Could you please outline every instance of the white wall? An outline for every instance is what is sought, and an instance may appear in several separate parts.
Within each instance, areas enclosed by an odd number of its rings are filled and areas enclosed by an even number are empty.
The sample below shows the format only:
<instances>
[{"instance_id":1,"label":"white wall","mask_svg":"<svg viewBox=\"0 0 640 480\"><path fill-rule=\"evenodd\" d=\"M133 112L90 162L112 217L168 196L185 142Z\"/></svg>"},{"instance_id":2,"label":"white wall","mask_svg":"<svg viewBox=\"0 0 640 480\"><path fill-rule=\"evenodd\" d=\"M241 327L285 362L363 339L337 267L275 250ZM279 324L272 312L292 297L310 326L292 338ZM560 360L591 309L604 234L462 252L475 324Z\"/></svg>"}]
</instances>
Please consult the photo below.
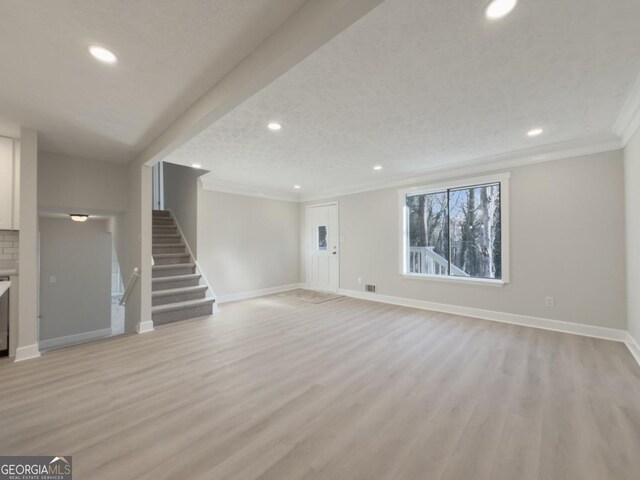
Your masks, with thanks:
<instances>
[{"instance_id":1,"label":"white wall","mask_svg":"<svg viewBox=\"0 0 640 480\"><path fill-rule=\"evenodd\" d=\"M67 218L46 218L40 217L40 315L40 341L111 328L111 259L112 245L111 236L107 231L107 220L89 220L83 223L74 222ZM51 282L51 277L55 277L55 282Z\"/></svg>"},{"instance_id":2,"label":"white wall","mask_svg":"<svg viewBox=\"0 0 640 480\"><path fill-rule=\"evenodd\" d=\"M198 177L206 173L205 171L164 162L163 166L164 170L163 174L164 182L164 199L165 209L170 209L173 213L180 226L185 238L193 253L197 257L197 226Z\"/></svg>"},{"instance_id":3,"label":"white wall","mask_svg":"<svg viewBox=\"0 0 640 480\"><path fill-rule=\"evenodd\" d=\"M134 285L126 304L125 321L125 331L129 332L134 331L140 322L144 322L149 328L151 320L151 289L152 267L151 263L152 251L152 167L131 162L128 166L128 181L127 185L128 197L127 214L121 228L115 228L119 232L120 240L116 242L116 250L120 242L124 247L124 252L117 251L121 262L123 279L126 285L134 268L139 268L140 276Z\"/></svg>"},{"instance_id":4,"label":"white wall","mask_svg":"<svg viewBox=\"0 0 640 480\"><path fill-rule=\"evenodd\" d=\"M198 260L213 289L218 297L297 283L299 274L299 231L298 204L294 203L204 190L200 185L198 191Z\"/></svg>"},{"instance_id":5,"label":"white wall","mask_svg":"<svg viewBox=\"0 0 640 480\"><path fill-rule=\"evenodd\" d=\"M46 152L39 152L38 172L40 180L38 184L38 204L40 208L51 208L73 210L78 213L89 212L123 212L127 209L128 189L128 166L114 163L95 161L72 157Z\"/></svg>"},{"instance_id":6,"label":"white wall","mask_svg":"<svg viewBox=\"0 0 640 480\"><path fill-rule=\"evenodd\" d=\"M340 234L345 239L341 246L340 285L342 289L361 290L356 278L361 277L364 283L377 284L377 293L382 294L441 303L621 329L626 329L625 284L623 163L621 150L520 167L511 169L511 283L503 287L453 284L440 281L406 279L399 274L399 213L397 188L374 191L339 198ZM304 208L301 204L301 282L306 280ZM555 296L555 308L544 307L544 296Z\"/></svg>"},{"instance_id":7,"label":"white wall","mask_svg":"<svg viewBox=\"0 0 640 480\"><path fill-rule=\"evenodd\" d=\"M628 320L628 330L638 344L640 344L640 128L630 140L624 151L626 224L627 268L627 298Z\"/></svg>"},{"instance_id":8,"label":"white wall","mask_svg":"<svg viewBox=\"0 0 640 480\"><path fill-rule=\"evenodd\" d=\"M16 352L16 361L22 360L39 356L38 341L38 202L37 194L38 180L38 137L36 131L28 128L21 128L20 139L20 226L19 244L20 258L18 283L19 287L18 312L19 316L18 325L18 340Z\"/></svg>"}]
</instances>

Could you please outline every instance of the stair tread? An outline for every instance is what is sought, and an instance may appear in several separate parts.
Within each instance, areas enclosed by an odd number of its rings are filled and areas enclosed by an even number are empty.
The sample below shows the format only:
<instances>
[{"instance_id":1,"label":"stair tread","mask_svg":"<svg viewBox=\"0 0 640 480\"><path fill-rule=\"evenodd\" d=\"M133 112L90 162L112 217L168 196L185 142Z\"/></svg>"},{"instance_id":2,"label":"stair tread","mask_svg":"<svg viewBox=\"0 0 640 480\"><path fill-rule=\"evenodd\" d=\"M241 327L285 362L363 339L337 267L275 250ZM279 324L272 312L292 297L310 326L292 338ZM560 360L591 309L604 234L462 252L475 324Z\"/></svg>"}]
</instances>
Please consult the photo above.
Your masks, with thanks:
<instances>
[{"instance_id":1,"label":"stair tread","mask_svg":"<svg viewBox=\"0 0 640 480\"><path fill-rule=\"evenodd\" d=\"M160 277L152 278L152 283L154 282L156 283L171 282L183 280L189 280L201 277L201 274L195 273L197 274L191 274L171 276Z\"/></svg>"},{"instance_id":2,"label":"stair tread","mask_svg":"<svg viewBox=\"0 0 640 480\"><path fill-rule=\"evenodd\" d=\"M165 304L164 305L152 306L151 313L157 313L175 310L179 310L187 308L200 306L215 303L215 297L206 297L202 299L189 300L181 302Z\"/></svg>"},{"instance_id":3,"label":"stair tread","mask_svg":"<svg viewBox=\"0 0 640 480\"><path fill-rule=\"evenodd\" d=\"M168 269L178 268L195 267L195 263L179 263L177 264L157 265L153 265L153 269L161 270Z\"/></svg>"},{"instance_id":4,"label":"stair tread","mask_svg":"<svg viewBox=\"0 0 640 480\"><path fill-rule=\"evenodd\" d=\"M156 297L169 296L177 294L195 292L208 290L206 285L197 285L195 286L183 287L179 288L160 290L152 292L152 297Z\"/></svg>"},{"instance_id":5,"label":"stair tread","mask_svg":"<svg viewBox=\"0 0 640 480\"><path fill-rule=\"evenodd\" d=\"M153 257L162 258L182 257L186 257L190 256L190 254L185 252L183 253L176 252L172 253L153 254Z\"/></svg>"},{"instance_id":6,"label":"stair tread","mask_svg":"<svg viewBox=\"0 0 640 480\"><path fill-rule=\"evenodd\" d=\"M181 235L177 233L175 234L164 234L166 233L159 234L155 233L151 236L158 238L167 238L169 237L174 238L181 237Z\"/></svg>"}]
</instances>

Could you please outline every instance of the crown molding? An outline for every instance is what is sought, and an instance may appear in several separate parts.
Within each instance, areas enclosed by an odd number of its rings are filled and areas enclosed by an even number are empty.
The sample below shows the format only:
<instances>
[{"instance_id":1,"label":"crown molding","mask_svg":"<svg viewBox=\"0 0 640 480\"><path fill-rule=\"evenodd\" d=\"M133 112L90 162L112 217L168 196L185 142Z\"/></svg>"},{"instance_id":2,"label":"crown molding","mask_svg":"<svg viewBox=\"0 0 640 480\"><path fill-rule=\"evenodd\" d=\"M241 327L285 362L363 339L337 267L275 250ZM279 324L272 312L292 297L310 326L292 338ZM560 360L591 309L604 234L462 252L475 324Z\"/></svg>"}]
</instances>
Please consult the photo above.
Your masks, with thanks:
<instances>
[{"instance_id":1,"label":"crown molding","mask_svg":"<svg viewBox=\"0 0 640 480\"><path fill-rule=\"evenodd\" d=\"M614 125L613 129L614 133L622 139L622 146L625 147L633 135L640 127L640 75L637 79L628 96Z\"/></svg>"},{"instance_id":2,"label":"crown molding","mask_svg":"<svg viewBox=\"0 0 640 480\"><path fill-rule=\"evenodd\" d=\"M410 184L424 183L465 176L491 172L499 170L585 155L622 149L621 139L611 135L600 136L563 142L511 152L492 155L449 164L438 165L427 169L389 177L380 181L361 184L349 187L326 190L316 194L299 194L245 184L213 177L210 173L201 178L203 189L213 191L290 202L305 202L323 200L348 195L389 188L406 186Z\"/></svg>"},{"instance_id":3,"label":"crown molding","mask_svg":"<svg viewBox=\"0 0 640 480\"><path fill-rule=\"evenodd\" d=\"M206 190L239 195L255 197L266 199L284 201L296 203L302 201L298 194L280 191L275 189L272 189L225 180L212 176L212 174L208 174L200 177L202 188Z\"/></svg>"},{"instance_id":4,"label":"crown molding","mask_svg":"<svg viewBox=\"0 0 640 480\"><path fill-rule=\"evenodd\" d=\"M584 155L593 154L622 149L621 140L608 135L601 138L580 139L506 153L477 158L452 164L435 166L431 168L397 176L373 183L369 183L351 187L327 191L314 195L304 195L300 197L303 202L329 199L341 196L388 188L400 187L412 184L429 182L476 174L487 173L498 170L569 158Z\"/></svg>"}]
</instances>

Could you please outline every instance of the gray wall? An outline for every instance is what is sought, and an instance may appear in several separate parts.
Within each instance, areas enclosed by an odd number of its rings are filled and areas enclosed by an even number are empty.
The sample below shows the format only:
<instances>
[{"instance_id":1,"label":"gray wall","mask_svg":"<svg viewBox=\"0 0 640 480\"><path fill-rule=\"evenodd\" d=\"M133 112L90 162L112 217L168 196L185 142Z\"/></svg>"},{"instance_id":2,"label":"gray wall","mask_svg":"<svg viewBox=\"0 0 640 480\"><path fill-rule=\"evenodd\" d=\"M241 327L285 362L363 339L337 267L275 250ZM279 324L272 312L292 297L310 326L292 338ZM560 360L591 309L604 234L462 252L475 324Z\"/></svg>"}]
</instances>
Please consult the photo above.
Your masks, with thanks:
<instances>
[{"instance_id":1,"label":"gray wall","mask_svg":"<svg viewBox=\"0 0 640 480\"><path fill-rule=\"evenodd\" d=\"M361 276L364 283L376 284L378 293L394 296L621 329L626 328L625 283L623 162L621 150L519 167L511 169L511 283L502 287L455 284L432 280L406 279L399 274L399 213L397 188L375 191L339 197L340 235L345 238L341 245L340 288L362 290L356 279ZM305 209L303 204L300 209L301 237L301 281L306 281L305 238ZM544 296L555 296L556 306L551 308L544 306Z\"/></svg>"},{"instance_id":2,"label":"gray wall","mask_svg":"<svg viewBox=\"0 0 640 480\"><path fill-rule=\"evenodd\" d=\"M204 190L200 185L198 192L198 260L217 295L221 296L297 283L299 275L299 231L298 204L294 203Z\"/></svg>"},{"instance_id":3,"label":"gray wall","mask_svg":"<svg viewBox=\"0 0 640 480\"><path fill-rule=\"evenodd\" d=\"M106 232L106 221L91 219L84 223L74 222L67 218L46 218L40 217L40 313L42 317L40 323L40 340L44 340L109 328L111 324L111 254L112 250L111 235ZM56 283L50 283L50 276L56 276Z\"/></svg>"},{"instance_id":4,"label":"gray wall","mask_svg":"<svg viewBox=\"0 0 640 480\"><path fill-rule=\"evenodd\" d=\"M164 162L163 166L164 170L163 174L164 182L164 197L165 209L170 209L180 225L182 231L194 255L197 257L197 236L198 216L197 218L198 196L197 192L198 184L198 177L205 173L205 171Z\"/></svg>"},{"instance_id":5,"label":"gray wall","mask_svg":"<svg viewBox=\"0 0 640 480\"><path fill-rule=\"evenodd\" d=\"M627 145L624 153L625 175L626 215L627 274L627 285L628 331L640 345L640 128Z\"/></svg>"},{"instance_id":6,"label":"gray wall","mask_svg":"<svg viewBox=\"0 0 640 480\"><path fill-rule=\"evenodd\" d=\"M61 208L83 212L101 211L106 212L124 212L127 208L128 186L128 165L88 160L46 152L40 152L38 163L38 175L41 181L38 182L38 207L46 207Z\"/></svg>"}]
</instances>

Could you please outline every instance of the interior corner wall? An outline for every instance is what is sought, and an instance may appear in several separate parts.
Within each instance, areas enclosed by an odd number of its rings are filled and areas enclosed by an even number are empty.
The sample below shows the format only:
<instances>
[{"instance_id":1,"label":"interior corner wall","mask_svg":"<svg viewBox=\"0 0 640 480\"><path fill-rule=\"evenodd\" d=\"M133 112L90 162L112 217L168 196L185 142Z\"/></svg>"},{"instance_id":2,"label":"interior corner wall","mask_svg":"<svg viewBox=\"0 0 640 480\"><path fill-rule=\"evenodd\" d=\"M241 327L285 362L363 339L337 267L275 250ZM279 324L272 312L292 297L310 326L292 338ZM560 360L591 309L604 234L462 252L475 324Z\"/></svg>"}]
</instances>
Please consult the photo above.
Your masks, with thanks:
<instances>
[{"instance_id":1,"label":"interior corner wall","mask_svg":"<svg viewBox=\"0 0 640 480\"><path fill-rule=\"evenodd\" d=\"M617 329L626 329L624 179L622 150L618 150L512 168L510 184L510 284L500 287L406 278L400 274L400 214L398 204L398 187L350 195L314 203L338 200L340 232L340 288L350 290L362 290L358 277L365 283L376 284L378 294L405 298ZM301 281L306 281L306 232L305 205L301 205L300 213L301 233ZM640 155L637 138L627 153L634 157L636 192L632 202L639 206ZM629 245L639 245L638 214L636 209L634 242ZM556 304L553 308L545 306L545 296L554 296Z\"/></svg>"},{"instance_id":2,"label":"interior corner wall","mask_svg":"<svg viewBox=\"0 0 640 480\"><path fill-rule=\"evenodd\" d=\"M640 129L638 129L626 146L624 152L625 186L626 232L627 274L627 287L628 331L640 346L640 211Z\"/></svg>"},{"instance_id":3,"label":"interior corner wall","mask_svg":"<svg viewBox=\"0 0 640 480\"><path fill-rule=\"evenodd\" d=\"M165 208L172 211L193 254L197 257L197 239L198 216L197 212L198 202L198 177L207 172L166 162L163 162L164 196L164 202Z\"/></svg>"},{"instance_id":4,"label":"interior corner wall","mask_svg":"<svg viewBox=\"0 0 640 480\"><path fill-rule=\"evenodd\" d=\"M298 283L299 273L299 208L297 203L205 190L198 185L198 260L216 295L220 298L284 286Z\"/></svg>"},{"instance_id":5,"label":"interior corner wall","mask_svg":"<svg viewBox=\"0 0 640 480\"><path fill-rule=\"evenodd\" d=\"M74 222L66 218L53 218L41 217L39 222L40 234L40 324L39 341L47 340L100 330L111 329L111 235L107 232L107 220L90 219L83 223Z\"/></svg>"}]
</instances>

